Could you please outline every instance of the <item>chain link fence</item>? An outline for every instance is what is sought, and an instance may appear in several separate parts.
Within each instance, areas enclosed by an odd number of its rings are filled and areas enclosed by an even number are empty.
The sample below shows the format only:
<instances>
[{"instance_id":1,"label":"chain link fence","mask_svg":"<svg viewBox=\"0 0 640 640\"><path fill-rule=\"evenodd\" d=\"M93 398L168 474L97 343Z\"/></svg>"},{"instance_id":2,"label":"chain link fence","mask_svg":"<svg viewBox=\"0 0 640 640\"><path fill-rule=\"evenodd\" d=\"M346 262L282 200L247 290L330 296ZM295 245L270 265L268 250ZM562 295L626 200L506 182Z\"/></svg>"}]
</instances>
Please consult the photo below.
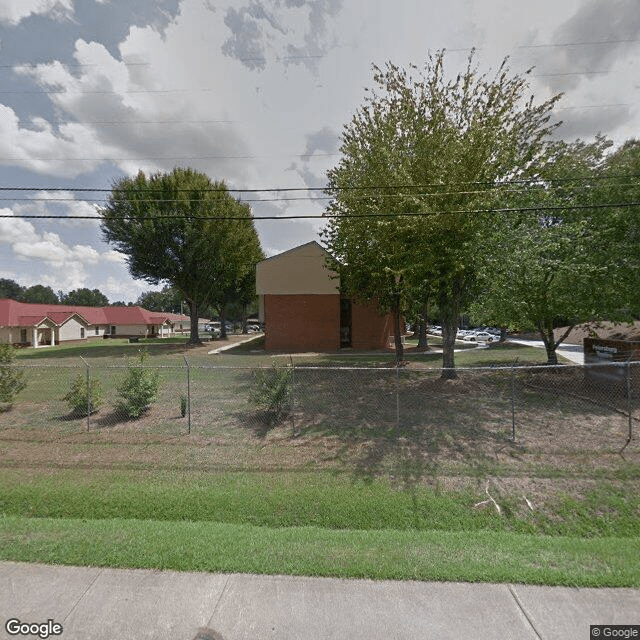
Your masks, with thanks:
<instances>
[{"instance_id":1,"label":"chain link fence","mask_svg":"<svg viewBox=\"0 0 640 640\"><path fill-rule=\"evenodd\" d=\"M312 464L319 454L305 451L302 443L315 443L329 456L339 456L341 451L359 450L363 456L383 457L384 451L399 445L419 450L422 455L457 459L504 450L538 455L578 455L584 453L639 453L638 428L640 417L640 362L566 366L457 368L453 380L443 376L441 370L406 367L345 367L292 365L252 368L193 365L185 356L183 366L95 365L82 359L74 366L15 365L15 371L22 373L27 386L0 409L0 439L55 439L84 433L99 434L102 442L149 434L171 437L187 436L205 446L226 447L256 451L268 437L274 450L304 453Z\"/></svg>"}]
</instances>

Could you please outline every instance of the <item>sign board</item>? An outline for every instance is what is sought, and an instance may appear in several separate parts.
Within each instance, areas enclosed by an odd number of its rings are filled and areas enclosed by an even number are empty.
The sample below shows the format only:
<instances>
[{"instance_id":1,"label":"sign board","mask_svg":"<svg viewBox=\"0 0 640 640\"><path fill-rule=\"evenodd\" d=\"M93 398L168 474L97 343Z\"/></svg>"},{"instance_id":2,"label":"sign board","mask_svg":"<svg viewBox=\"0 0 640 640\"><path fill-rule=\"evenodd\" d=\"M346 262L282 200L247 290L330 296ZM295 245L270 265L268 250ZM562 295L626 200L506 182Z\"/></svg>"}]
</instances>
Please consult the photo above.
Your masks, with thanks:
<instances>
[{"instance_id":1,"label":"sign board","mask_svg":"<svg viewBox=\"0 0 640 640\"><path fill-rule=\"evenodd\" d=\"M585 365L602 365L598 366L585 367L587 376L597 381L621 383L625 382L626 376L626 369L623 365L628 362L640 360L640 341L613 340L596 338L584 338L584 359Z\"/></svg>"}]
</instances>

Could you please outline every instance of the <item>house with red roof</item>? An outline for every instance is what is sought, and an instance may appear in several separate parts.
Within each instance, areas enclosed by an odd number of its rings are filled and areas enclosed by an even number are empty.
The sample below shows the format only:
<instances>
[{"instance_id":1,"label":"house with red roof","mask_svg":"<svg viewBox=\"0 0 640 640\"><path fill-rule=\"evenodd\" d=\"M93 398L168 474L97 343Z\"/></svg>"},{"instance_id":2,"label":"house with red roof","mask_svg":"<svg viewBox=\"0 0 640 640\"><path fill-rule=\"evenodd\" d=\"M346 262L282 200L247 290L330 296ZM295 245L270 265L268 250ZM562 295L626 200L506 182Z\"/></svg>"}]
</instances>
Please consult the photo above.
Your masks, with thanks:
<instances>
[{"instance_id":1,"label":"house with red roof","mask_svg":"<svg viewBox=\"0 0 640 640\"><path fill-rule=\"evenodd\" d=\"M0 299L0 343L8 343L17 346L32 346L37 347L96 338L120 337L124 338L145 337L167 337L189 330L189 317L185 315L160 312L152 312L137 306L125 307L114 306L98 307L25 303L9 299Z\"/></svg>"}]
</instances>

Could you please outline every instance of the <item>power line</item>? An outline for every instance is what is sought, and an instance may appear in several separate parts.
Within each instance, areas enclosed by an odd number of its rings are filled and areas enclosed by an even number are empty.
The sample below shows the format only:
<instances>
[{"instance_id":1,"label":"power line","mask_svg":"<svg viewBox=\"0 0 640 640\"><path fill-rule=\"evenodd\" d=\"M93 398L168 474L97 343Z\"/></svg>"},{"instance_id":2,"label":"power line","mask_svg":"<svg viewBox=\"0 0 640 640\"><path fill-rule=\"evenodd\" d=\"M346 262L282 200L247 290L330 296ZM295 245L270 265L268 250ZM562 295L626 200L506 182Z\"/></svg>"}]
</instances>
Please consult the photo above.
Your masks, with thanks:
<instances>
[{"instance_id":1,"label":"power line","mask_svg":"<svg viewBox=\"0 0 640 640\"><path fill-rule=\"evenodd\" d=\"M93 63L82 63L62 62L59 60L44 60L39 62L36 61L32 62L0 65L0 69L7 69L11 70L20 69L35 70L42 66L49 66L58 63L62 66L68 68L92 68L105 66L103 64ZM265 56L232 58L241 62L267 62L272 61L276 62L296 60L304 60L319 59L324 57L324 55L292 55L288 56L274 56L273 58ZM151 62L128 62L116 59L112 59L118 66L133 67L138 67L142 66L151 67L155 64Z\"/></svg>"},{"instance_id":2,"label":"power line","mask_svg":"<svg viewBox=\"0 0 640 640\"><path fill-rule=\"evenodd\" d=\"M594 46L614 44L639 43L640 40L636 39L609 39L611 40L591 41L560 43L532 44L528 45L518 45L514 48L521 49L544 48L574 47L583 46Z\"/></svg>"},{"instance_id":3,"label":"power line","mask_svg":"<svg viewBox=\"0 0 640 640\"><path fill-rule=\"evenodd\" d=\"M248 220L257 221L270 220L325 219L385 218L404 217L428 217L438 215L458 215L500 213L585 210L619 208L628 208L640 206L640 202L623 202L583 205L551 205L463 210L410 212L385 212L354 214L317 214L282 216L216 216L180 215L175 214L142 216L137 220L170 219L217 220ZM70 220L79 219L90 220L94 219L101 220L103 216L68 216L56 215L0 214L0 218L25 219L57 219Z\"/></svg>"},{"instance_id":4,"label":"power line","mask_svg":"<svg viewBox=\"0 0 640 640\"><path fill-rule=\"evenodd\" d=\"M548 183L558 183L587 182L607 180L632 179L640 178L640 174L614 174L586 176L576 176L564 178L540 178L518 179L499 181L457 181L444 183L438 182L415 184L384 184L365 186L360 185L333 187L330 191L360 191L386 189L426 189L457 186L477 186L482 185L494 188L499 188L512 185L538 185L543 186ZM327 192L328 187L313 187L308 186L304 187L237 188L214 188L200 189L201 192L258 193L293 192ZM0 186L0 192L12 191L73 192L112 193L112 188L77 187L7 186ZM193 189L177 188L178 192L189 192ZM448 193L463 194L468 192L457 191ZM374 194L378 195L391 195L389 194Z\"/></svg>"},{"instance_id":5,"label":"power line","mask_svg":"<svg viewBox=\"0 0 640 640\"><path fill-rule=\"evenodd\" d=\"M142 89L117 91L109 90L87 90L77 91L65 89L53 90L4 90L0 91L0 95L14 94L29 95L37 94L38 95L57 95L61 94L70 95L109 95L132 94L160 94L179 93L210 92L216 91L216 88L200 88L194 89Z\"/></svg>"},{"instance_id":6,"label":"power line","mask_svg":"<svg viewBox=\"0 0 640 640\"><path fill-rule=\"evenodd\" d=\"M574 110L586 109L603 108L613 108L626 107L633 106L629 103L616 103L612 104L588 105L583 105L568 107L562 107L554 108L553 111Z\"/></svg>"},{"instance_id":7,"label":"power line","mask_svg":"<svg viewBox=\"0 0 640 640\"><path fill-rule=\"evenodd\" d=\"M333 157L340 154L334 153L307 153L305 154L283 154L261 155L210 155L188 156L149 156L127 157L50 157L36 156L14 157L3 157L3 160L16 161L47 161L51 162L60 161L82 161L86 162L95 161L134 161L157 160L208 160L259 159L264 159L278 157L292 158Z\"/></svg>"},{"instance_id":8,"label":"power line","mask_svg":"<svg viewBox=\"0 0 640 640\"><path fill-rule=\"evenodd\" d=\"M211 119L209 120L159 120L155 121L147 120L133 120L111 121L85 121L63 120L51 120L50 124L63 125L73 124L90 125L141 125L189 124L237 124L241 121L233 120L223 120Z\"/></svg>"},{"instance_id":9,"label":"power line","mask_svg":"<svg viewBox=\"0 0 640 640\"><path fill-rule=\"evenodd\" d=\"M474 191L417 192L409 193L380 193L351 196L349 201L356 200L385 199L416 197L435 197L493 195L497 192L490 190L478 190ZM79 200L75 198L40 197L26 198L6 198L0 198L0 202L61 203L69 202L78 203L84 202L88 203L107 204L110 200L102 198L83 198ZM314 196L259 198L238 198L241 203L286 202L332 200L335 196L329 195L325 196L315 195ZM138 200L139 202L152 203L175 203L182 204L202 201L198 199L161 198L151 197L146 197ZM531 193L531 185L526 189L510 189L499 191L500 195L508 194L509 195ZM572 190L589 191L590 185L580 185L572 188ZM616 186L630 187L637 185L634 183L618 184ZM547 189L546 185L538 185L542 188Z\"/></svg>"}]
</instances>

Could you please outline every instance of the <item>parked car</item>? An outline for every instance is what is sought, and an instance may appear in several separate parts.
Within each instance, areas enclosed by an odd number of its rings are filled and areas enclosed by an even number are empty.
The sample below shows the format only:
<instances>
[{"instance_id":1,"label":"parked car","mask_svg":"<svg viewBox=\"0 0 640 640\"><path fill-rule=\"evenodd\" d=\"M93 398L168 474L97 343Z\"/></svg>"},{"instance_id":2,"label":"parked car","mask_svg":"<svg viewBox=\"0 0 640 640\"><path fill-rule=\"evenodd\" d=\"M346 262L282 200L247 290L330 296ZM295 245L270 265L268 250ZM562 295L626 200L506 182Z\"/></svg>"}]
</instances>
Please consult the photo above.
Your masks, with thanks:
<instances>
[{"instance_id":1,"label":"parked car","mask_svg":"<svg viewBox=\"0 0 640 640\"><path fill-rule=\"evenodd\" d=\"M467 341L484 342L492 342L498 340L498 336L496 336L486 331L477 331L464 336L463 340Z\"/></svg>"}]
</instances>

